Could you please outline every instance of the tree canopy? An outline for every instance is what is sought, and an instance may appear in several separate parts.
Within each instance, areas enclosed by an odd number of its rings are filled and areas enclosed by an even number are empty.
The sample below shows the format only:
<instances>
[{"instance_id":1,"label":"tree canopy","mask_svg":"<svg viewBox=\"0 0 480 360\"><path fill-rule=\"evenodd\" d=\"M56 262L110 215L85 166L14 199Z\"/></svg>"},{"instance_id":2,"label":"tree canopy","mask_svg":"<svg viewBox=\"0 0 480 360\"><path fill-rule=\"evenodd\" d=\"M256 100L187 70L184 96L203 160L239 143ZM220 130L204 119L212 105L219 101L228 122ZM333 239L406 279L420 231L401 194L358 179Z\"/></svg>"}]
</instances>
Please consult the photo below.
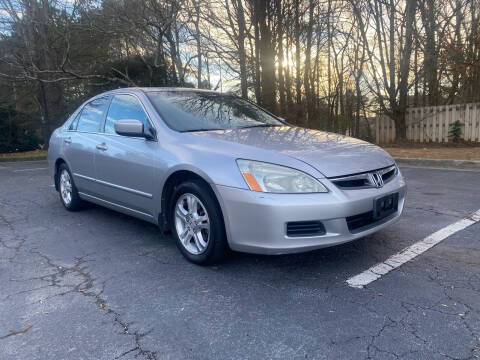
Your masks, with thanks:
<instances>
[{"instance_id":1,"label":"tree canopy","mask_svg":"<svg viewBox=\"0 0 480 360\"><path fill-rule=\"evenodd\" d=\"M1 136L38 136L41 143L47 144L50 134L83 100L108 89L131 86L174 86L207 88L236 94L254 101L295 124L365 137L370 136L359 124L379 111L394 119L398 139L405 138L405 113L408 106L425 106L480 101L480 0L128 0L0 0L0 129L5 129Z\"/></svg>"}]
</instances>

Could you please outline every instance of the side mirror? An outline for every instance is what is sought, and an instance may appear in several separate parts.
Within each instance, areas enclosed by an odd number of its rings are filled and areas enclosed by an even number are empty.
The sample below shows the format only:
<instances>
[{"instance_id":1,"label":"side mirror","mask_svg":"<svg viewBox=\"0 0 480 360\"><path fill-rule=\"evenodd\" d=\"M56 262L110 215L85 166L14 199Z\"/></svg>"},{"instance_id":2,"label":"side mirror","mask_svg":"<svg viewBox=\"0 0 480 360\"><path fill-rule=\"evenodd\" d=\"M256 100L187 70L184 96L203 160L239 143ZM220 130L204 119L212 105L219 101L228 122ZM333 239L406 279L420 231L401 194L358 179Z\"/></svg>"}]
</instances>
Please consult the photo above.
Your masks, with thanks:
<instances>
[{"instance_id":1,"label":"side mirror","mask_svg":"<svg viewBox=\"0 0 480 360\"><path fill-rule=\"evenodd\" d=\"M142 122L138 120L130 119L123 120L117 120L114 124L114 128L117 134L125 136L138 137L145 137L144 126Z\"/></svg>"}]
</instances>

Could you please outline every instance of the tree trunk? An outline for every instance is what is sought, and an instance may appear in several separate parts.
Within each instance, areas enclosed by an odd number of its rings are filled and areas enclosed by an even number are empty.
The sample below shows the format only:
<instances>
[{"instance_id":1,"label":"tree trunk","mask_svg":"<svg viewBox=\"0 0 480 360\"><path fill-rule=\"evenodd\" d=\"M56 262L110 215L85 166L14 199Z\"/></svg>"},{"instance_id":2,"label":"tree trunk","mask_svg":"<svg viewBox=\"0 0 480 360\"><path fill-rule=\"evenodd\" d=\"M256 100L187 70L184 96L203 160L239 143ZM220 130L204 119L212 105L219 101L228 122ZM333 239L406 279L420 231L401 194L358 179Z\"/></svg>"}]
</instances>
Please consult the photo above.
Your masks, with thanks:
<instances>
[{"instance_id":1,"label":"tree trunk","mask_svg":"<svg viewBox=\"0 0 480 360\"><path fill-rule=\"evenodd\" d=\"M170 52L172 60L172 66L171 68L174 86L175 84L177 87L180 82L180 77L178 73L181 69L181 64L179 67L177 61L176 46L175 42L172 36L171 35L171 29L169 28L166 33L168 35L166 36L170 47Z\"/></svg>"},{"instance_id":2,"label":"tree trunk","mask_svg":"<svg viewBox=\"0 0 480 360\"><path fill-rule=\"evenodd\" d=\"M419 37L418 31L416 26L415 28L415 40L414 61L414 96L413 105L415 106L419 106L419 73L418 60L419 45L418 35Z\"/></svg>"},{"instance_id":3,"label":"tree trunk","mask_svg":"<svg viewBox=\"0 0 480 360\"><path fill-rule=\"evenodd\" d=\"M254 85L256 102L260 105L262 105L261 77L260 60L260 42L259 19L259 0L253 0L254 4L253 9L253 23L254 27L255 49L254 63L255 69L255 87Z\"/></svg>"},{"instance_id":4,"label":"tree trunk","mask_svg":"<svg viewBox=\"0 0 480 360\"><path fill-rule=\"evenodd\" d=\"M406 24L405 43L400 64L399 102L398 108L393 110L396 132L396 140L406 140L406 121L405 117L408 104L408 82L413 39L413 24L415 19L416 7L416 0L409 0L406 5Z\"/></svg>"},{"instance_id":5,"label":"tree trunk","mask_svg":"<svg viewBox=\"0 0 480 360\"><path fill-rule=\"evenodd\" d=\"M206 54L206 62L207 80L207 89L211 89L211 76L210 72L209 59L208 54Z\"/></svg>"},{"instance_id":6,"label":"tree trunk","mask_svg":"<svg viewBox=\"0 0 480 360\"><path fill-rule=\"evenodd\" d=\"M331 19L331 0L328 0L327 17L327 46L328 50L327 55L327 78L328 86L327 101L329 113L328 114L329 119L328 120L328 130L332 130L334 125L333 122L333 115L331 110L332 106L331 97Z\"/></svg>"},{"instance_id":7,"label":"tree trunk","mask_svg":"<svg viewBox=\"0 0 480 360\"><path fill-rule=\"evenodd\" d=\"M355 79L356 101L356 114L354 130L353 132L355 137L360 137L360 113L362 105L362 94L360 82L363 71L363 67L365 59L365 44L362 44L362 49L360 59L358 54L359 52L359 47L361 43L357 37L357 44L355 59Z\"/></svg>"},{"instance_id":8,"label":"tree trunk","mask_svg":"<svg viewBox=\"0 0 480 360\"><path fill-rule=\"evenodd\" d=\"M38 101L40 105L41 115L41 125L43 145L45 150L48 150L49 140L51 135L50 116L48 103L46 95L45 87L44 83L40 81L39 84L38 97Z\"/></svg>"},{"instance_id":9,"label":"tree trunk","mask_svg":"<svg viewBox=\"0 0 480 360\"><path fill-rule=\"evenodd\" d=\"M275 58L274 49L272 45L272 39L270 27L267 24L267 19L271 9L267 7L268 3L262 0L257 0L259 3L258 10L259 8L259 17L258 17L261 36L260 49L260 59L262 71L261 73L262 93L262 105L267 109L273 112L277 111L276 110L275 85Z\"/></svg>"},{"instance_id":10,"label":"tree trunk","mask_svg":"<svg viewBox=\"0 0 480 360\"><path fill-rule=\"evenodd\" d=\"M406 132L406 120L405 122L406 111L401 111L393 114L393 118L395 127L396 135L396 140L400 140L403 141L407 139Z\"/></svg>"},{"instance_id":11,"label":"tree trunk","mask_svg":"<svg viewBox=\"0 0 480 360\"><path fill-rule=\"evenodd\" d=\"M276 7L277 29L277 48L278 70L278 81L279 91L280 113L282 115L286 113L285 83L284 74L284 64L283 60L284 56L283 51L283 24L282 3L280 0L276 0Z\"/></svg>"},{"instance_id":12,"label":"tree trunk","mask_svg":"<svg viewBox=\"0 0 480 360\"><path fill-rule=\"evenodd\" d=\"M178 35L179 37L177 26L175 22L167 28L165 32L165 36L169 44L170 50L170 54L172 61L172 67L173 75L175 83L181 86L184 85L184 79L183 66L181 58L178 49L179 44L178 41ZM161 37L159 45L163 47L162 41ZM172 27L174 28L172 31Z\"/></svg>"},{"instance_id":13,"label":"tree trunk","mask_svg":"<svg viewBox=\"0 0 480 360\"><path fill-rule=\"evenodd\" d=\"M454 63L459 64L462 62L463 58L461 50L462 44L462 36L461 27L463 19L461 8L461 0L456 0L456 12L455 35L455 46ZM457 95L460 77L460 72L458 67L454 67L453 71L453 75L452 84L449 92L448 99L448 103L453 103L455 98Z\"/></svg>"},{"instance_id":14,"label":"tree trunk","mask_svg":"<svg viewBox=\"0 0 480 360\"><path fill-rule=\"evenodd\" d=\"M286 96L287 108L291 108L293 104L292 84L292 80L290 62L291 54L289 50L290 50L290 44L291 46L290 38L287 32L286 41L286 48L285 48L287 63L286 61L285 73L285 78Z\"/></svg>"},{"instance_id":15,"label":"tree trunk","mask_svg":"<svg viewBox=\"0 0 480 360\"><path fill-rule=\"evenodd\" d=\"M238 29L238 45L239 59L240 71L241 93L242 97L246 99L248 98L248 84L246 60L245 41L246 34L245 32L246 28L245 21L244 11L242 3L242 0L237 0L236 9L237 13Z\"/></svg>"},{"instance_id":16,"label":"tree trunk","mask_svg":"<svg viewBox=\"0 0 480 360\"><path fill-rule=\"evenodd\" d=\"M423 0L420 9L422 21L425 29L425 34L424 69L426 80L428 105L433 106L438 105L439 97L437 78L438 66L436 39L436 28L437 26L435 12L435 0Z\"/></svg>"},{"instance_id":17,"label":"tree trunk","mask_svg":"<svg viewBox=\"0 0 480 360\"><path fill-rule=\"evenodd\" d=\"M309 0L309 18L307 26L307 40L305 54L304 84L304 86L306 97L307 110L305 116L304 123L306 127L308 127L311 119L312 113L312 108L311 103L313 99L313 95L311 89L310 81L311 71L311 53L312 43L313 21L314 10L315 8L313 0Z\"/></svg>"},{"instance_id":18,"label":"tree trunk","mask_svg":"<svg viewBox=\"0 0 480 360\"><path fill-rule=\"evenodd\" d=\"M297 117L300 122L303 118L302 103L302 95L301 67L301 56L300 33L300 25L299 20L300 17L299 0L294 0L294 4L295 22L294 26L295 40L295 61L296 69L295 67L296 83L296 95L297 113Z\"/></svg>"},{"instance_id":19,"label":"tree trunk","mask_svg":"<svg viewBox=\"0 0 480 360\"><path fill-rule=\"evenodd\" d=\"M200 22L200 6L197 0L194 0L194 6L196 15L195 24L195 35L197 55L197 86L198 88L202 88L202 60L201 37L201 32L199 24Z\"/></svg>"}]
</instances>

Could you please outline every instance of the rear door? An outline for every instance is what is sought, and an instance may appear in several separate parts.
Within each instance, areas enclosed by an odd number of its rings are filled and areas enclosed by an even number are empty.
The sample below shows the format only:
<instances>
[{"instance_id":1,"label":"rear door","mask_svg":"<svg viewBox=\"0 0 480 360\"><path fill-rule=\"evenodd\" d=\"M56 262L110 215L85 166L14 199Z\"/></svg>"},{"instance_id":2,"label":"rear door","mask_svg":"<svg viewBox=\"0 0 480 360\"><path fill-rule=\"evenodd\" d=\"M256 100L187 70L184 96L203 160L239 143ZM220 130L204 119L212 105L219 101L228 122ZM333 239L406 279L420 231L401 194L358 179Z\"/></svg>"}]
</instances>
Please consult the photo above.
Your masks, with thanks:
<instances>
[{"instance_id":1,"label":"rear door","mask_svg":"<svg viewBox=\"0 0 480 360\"><path fill-rule=\"evenodd\" d=\"M95 182L95 175L94 156L98 139L100 128L103 124L103 120L109 99L108 97L102 97L93 100L84 105L84 106L70 126L63 140L63 148L66 159L74 178L75 184L79 192L90 194L97 194L97 188Z\"/></svg>"},{"instance_id":2,"label":"rear door","mask_svg":"<svg viewBox=\"0 0 480 360\"><path fill-rule=\"evenodd\" d=\"M142 137L130 137L118 135L114 129L115 121L126 119L138 120L144 123L144 127L152 126L148 116L141 102L136 96L129 94L117 94L112 99L105 120L103 134L99 136L98 145L95 149L95 161L96 175L102 196L106 200L122 206L134 211L138 215L151 218L154 211L154 201L160 201L153 198L155 187L154 155L158 145L158 141L148 140Z\"/></svg>"}]
</instances>

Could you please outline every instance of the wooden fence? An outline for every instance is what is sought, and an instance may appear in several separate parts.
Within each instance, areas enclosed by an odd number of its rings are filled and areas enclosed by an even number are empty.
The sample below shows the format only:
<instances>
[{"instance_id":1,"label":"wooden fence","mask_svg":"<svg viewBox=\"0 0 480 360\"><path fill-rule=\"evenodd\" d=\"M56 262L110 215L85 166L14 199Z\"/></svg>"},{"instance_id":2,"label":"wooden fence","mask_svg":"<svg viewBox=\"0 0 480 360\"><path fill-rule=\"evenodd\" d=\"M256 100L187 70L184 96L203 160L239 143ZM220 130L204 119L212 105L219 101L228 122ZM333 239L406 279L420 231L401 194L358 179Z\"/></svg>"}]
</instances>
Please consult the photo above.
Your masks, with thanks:
<instances>
[{"instance_id":1,"label":"wooden fence","mask_svg":"<svg viewBox=\"0 0 480 360\"><path fill-rule=\"evenodd\" d=\"M406 124L407 128L407 139L419 142L449 142L449 136L450 124L458 120L463 124L462 129L462 138L467 141L480 142L480 103L472 103L468 104L462 104L442 106L409 108L407 112ZM384 115L378 115L375 120L376 132L376 143L389 143L395 139L395 128L393 120Z\"/></svg>"}]
</instances>

